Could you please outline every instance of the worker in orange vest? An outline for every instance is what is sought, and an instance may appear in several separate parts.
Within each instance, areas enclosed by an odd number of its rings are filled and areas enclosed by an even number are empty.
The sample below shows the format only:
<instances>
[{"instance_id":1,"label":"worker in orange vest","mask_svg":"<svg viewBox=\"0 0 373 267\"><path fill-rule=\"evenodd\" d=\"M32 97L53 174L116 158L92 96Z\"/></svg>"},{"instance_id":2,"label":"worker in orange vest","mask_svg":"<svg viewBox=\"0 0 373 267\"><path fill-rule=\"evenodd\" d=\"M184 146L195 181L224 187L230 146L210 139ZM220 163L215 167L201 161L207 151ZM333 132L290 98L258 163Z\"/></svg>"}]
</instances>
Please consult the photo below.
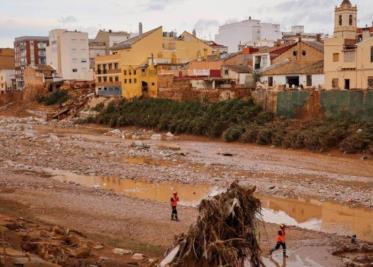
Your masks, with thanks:
<instances>
[{"instance_id":1,"label":"worker in orange vest","mask_svg":"<svg viewBox=\"0 0 373 267\"><path fill-rule=\"evenodd\" d=\"M173 197L171 197L171 205L172 211L171 216L171 220L179 221L178 216L177 210L177 206L179 201L179 198L177 192L174 192L173 195Z\"/></svg>"},{"instance_id":2,"label":"worker in orange vest","mask_svg":"<svg viewBox=\"0 0 373 267\"><path fill-rule=\"evenodd\" d=\"M281 247L283 248L283 254L284 258L287 258L286 245L286 233L285 231L286 227L283 223L280 227L280 229L277 236L276 241L277 242L275 248L270 251L270 255L272 255L273 252L277 250Z\"/></svg>"}]
</instances>

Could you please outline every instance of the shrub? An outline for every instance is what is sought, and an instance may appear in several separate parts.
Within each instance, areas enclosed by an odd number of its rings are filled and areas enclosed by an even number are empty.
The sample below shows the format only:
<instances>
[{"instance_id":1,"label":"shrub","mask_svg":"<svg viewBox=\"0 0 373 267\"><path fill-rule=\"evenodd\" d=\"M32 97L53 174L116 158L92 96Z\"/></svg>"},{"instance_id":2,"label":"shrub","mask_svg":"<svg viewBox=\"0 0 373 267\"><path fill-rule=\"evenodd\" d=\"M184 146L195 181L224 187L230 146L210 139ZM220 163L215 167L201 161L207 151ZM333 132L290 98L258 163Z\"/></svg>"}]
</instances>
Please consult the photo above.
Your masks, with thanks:
<instances>
[{"instance_id":1,"label":"shrub","mask_svg":"<svg viewBox=\"0 0 373 267\"><path fill-rule=\"evenodd\" d=\"M52 105L61 104L65 102L69 99L68 93L66 91L62 90L58 90L58 91L53 92L45 96L40 97L38 100L39 103L46 105Z\"/></svg>"},{"instance_id":2,"label":"shrub","mask_svg":"<svg viewBox=\"0 0 373 267\"><path fill-rule=\"evenodd\" d=\"M341 151L342 151L345 153L352 154L356 153L361 152L367 148L369 144L362 134L360 134L356 133L348 137L341 142L340 147Z\"/></svg>"},{"instance_id":3,"label":"shrub","mask_svg":"<svg viewBox=\"0 0 373 267\"><path fill-rule=\"evenodd\" d=\"M272 130L268 128L264 128L264 127L258 131L256 143L262 145L267 145L272 143Z\"/></svg>"},{"instance_id":4,"label":"shrub","mask_svg":"<svg viewBox=\"0 0 373 267\"><path fill-rule=\"evenodd\" d=\"M240 140L245 143L256 143L257 138L260 128L260 127L256 125L252 125L247 128L246 128L244 133L241 136Z\"/></svg>"},{"instance_id":5,"label":"shrub","mask_svg":"<svg viewBox=\"0 0 373 267\"><path fill-rule=\"evenodd\" d=\"M102 103L97 104L96 106L91 109L92 111L101 112L104 108L105 107L104 103L100 102Z\"/></svg>"},{"instance_id":6,"label":"shrub","mask_svg":"<svg viewBox=\"0 0 373 267\"><path fill-rule=\"evenodd\" d=\"M238 126L234 126L229 128L224 132L223 136L225 141L230 142L237 141L245 131L244 127Z\"/></svg>"}]
</instances>

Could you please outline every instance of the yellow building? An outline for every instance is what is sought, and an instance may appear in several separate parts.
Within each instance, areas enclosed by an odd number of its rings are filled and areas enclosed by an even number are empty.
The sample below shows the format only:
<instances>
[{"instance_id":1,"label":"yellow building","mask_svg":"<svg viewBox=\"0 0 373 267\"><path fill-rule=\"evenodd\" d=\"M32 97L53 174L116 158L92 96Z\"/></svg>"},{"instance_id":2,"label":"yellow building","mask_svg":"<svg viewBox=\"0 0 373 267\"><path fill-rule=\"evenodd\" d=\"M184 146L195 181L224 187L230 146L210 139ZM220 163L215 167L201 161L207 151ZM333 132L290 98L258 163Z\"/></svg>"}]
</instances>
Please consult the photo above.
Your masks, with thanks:
<instances>
[{"instance_id":1,"label":"yellow building","mask_svg":"<svg viewBox=\"0 0 373 267\"><path fill-rule=\"evenodd\" d=\"M368 28L363 30L362 39L357 34L357 6L353 6L349 0L343 0L340 6L335 8L335 19L334 36L325 40L324 47L324 59L325 89L373 89L373 39Z\"/></svg>"},{"instance_id":2,"label":"yellow building","mask_svg":"<svg viewBox=\"0 0 373 267\"><path fill-rule=\"evenodd\" d=\"M129 99L142 96L156 97L158 92L158 84L157 65L162 64L169 64L174 66L179 64L183 64L193 60L206 58L212 54L212 49L201 40L189 33L185 32L179 36L174 33L163 32L162 26L148 32L142 33L135 37L120 43L111 48L113 55L100 57L96 57L96 82L101 85L97 87L98 91L113 85L109 83L109 77L105 78L108 74L100 74L98 70L103 68L104 64L113 64L118 63L116 71L119 75L120 87L123 97Z\"/></svg>"}]
</instances>

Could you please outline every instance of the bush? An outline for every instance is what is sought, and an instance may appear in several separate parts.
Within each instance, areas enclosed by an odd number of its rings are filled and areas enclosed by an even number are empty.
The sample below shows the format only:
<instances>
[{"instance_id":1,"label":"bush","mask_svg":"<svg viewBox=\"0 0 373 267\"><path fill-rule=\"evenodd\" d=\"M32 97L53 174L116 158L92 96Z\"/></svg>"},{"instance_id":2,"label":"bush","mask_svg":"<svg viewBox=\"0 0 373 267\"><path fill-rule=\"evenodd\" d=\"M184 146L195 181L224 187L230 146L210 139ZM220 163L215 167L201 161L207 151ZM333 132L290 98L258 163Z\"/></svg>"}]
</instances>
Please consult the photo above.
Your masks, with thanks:
<instances>
[{"instance_id":1,"label":"bush","mask_svg":"<svg viewBox=\"0 0 373 267\"><path fill-rule=\"evenodd\" d=\"M92 111L101 112L104 108L105 107L104 103L100 102L102 103L97 104L96 106L91 109Z\"/></svg>"},{"instance_id":2,"label":"bush","mask_svg":"<svg viewBox=\"0 0 373 267\"><path fill-rule=\"evenodd\" d=\"M244 127L238 126L234 126L229 128L224 132L223 136L225 141L230 142L237 141L245 131Z\"/></svg>"},{"instance_id":3,"label":"bush","mask_svg":"<svg viewBox=\"0 0 373 267\"><path fill-rule=\"evenodd\" d=\"M62 90L58 90L46 96L43 96L38 99L38 102L45 105L52 105L61 104L65 102L69 99L68 93L67 92Z\"/></svg>"},{"instance_id":4,"label":"bush","mask_svg":"<svg viewBox=\"0 0 373 267\"><path fill-rule=\"evenodd\" d=\"M368 148L369 143L364 139L363 135L359 134L353 134L345 139L341 142L340 147L341 151L345 153L352 154L356 153L361 152Z\"/></svg>"},{"instance_id":5,"label":"bush","mask_svg":"<svg viewBox=\"0 0 373 267\"><path fill-rule=\"evenodd\" d=\"M265 128L263 127L262 129L258 131L256 143L262 145L267 145L272 143L272 130L267 128Z\"/></svg>"},{"instance_id":6,"label":"bush","mask_svg":"<svg viewBox=\"0 0 373 267\"><path fill-rule=\"evenodd\" d=\"M260 130L260 127L256 125L251 125L250 127L246 128L244 133L241 136L240 140L245 143L256 143L257 137Z\"/></svg>"}]
</instances>

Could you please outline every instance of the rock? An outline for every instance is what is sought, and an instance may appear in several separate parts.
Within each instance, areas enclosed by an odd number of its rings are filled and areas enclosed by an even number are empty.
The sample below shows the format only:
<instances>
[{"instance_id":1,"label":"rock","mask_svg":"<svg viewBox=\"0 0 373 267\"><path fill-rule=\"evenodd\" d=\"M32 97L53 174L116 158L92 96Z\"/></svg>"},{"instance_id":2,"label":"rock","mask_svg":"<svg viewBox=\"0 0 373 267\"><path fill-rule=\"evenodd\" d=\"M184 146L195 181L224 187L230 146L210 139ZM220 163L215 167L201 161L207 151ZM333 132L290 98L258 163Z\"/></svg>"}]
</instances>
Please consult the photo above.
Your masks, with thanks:
<instances>
[{"instance_id":1,"label":"rock","mask_svg":"<svg viewBox=\"0 0 373 267\"><path fill-rule=\"evenodd\" d=\"M370 158L367 156L362 156L360 159L364 161L368 160Z\"/></svg>"},{"instance_id":2,"label":"rock","mask_svg":"<svg viewBox=\"0 0 373 267\"><path fill-rule=\"evenodd\" d=\"M231 153L223 153L220 155L227 157L232 157L235 156Z\"/></svg>"},{"instance_id":3,"label":"rock","mask_svg":"<svg viewBox=\"0 0 373 267\"><path fill-rule=\"evenodd\" d=\"M134 253L130 250L128 250L119 248L115 248L112 250L113 254L120 255L131 255Z\"/></svg>"},{"instance_id":4,"label":"rock","mask_svg":"<svg viewBox=\"0 0 373 267\"><path fill-rule=\"evenodd\" d=\"M132 259L137 260L143 260L144 259L144 255L140 253L135 253L132 257Z\"/></svg>"},{"instance_id":5,"label":"rock","mask_svg":"<svg viewBox=\"0 0 373 267\"><path fill-rule=\"evenodd\" d=\"M276 186L270 186L269 189L272 190L276 188Z\"/></svg>"},{"instance_id":6,"label":"rock","mask_svg":"<svg viewBox=\"0 0 373 267\"><path fill-rule=\"evenodd\" d=\"M132 147L142 149L146 149L150 148L150 146L146 144L145 144L141 141L136 141L132 143L131 146Z\"/></svg>"},{"instance_id":7,"label":"rock","mask_svg":"<svg viewBox=\"0 0 373 267\"><path fill-rule=\"evenodd\" d=\"M169 138L173 138L174 136L175 135L170 132L169 132L165 135Z\"/></svg>"},{"instance_id":8,"label":"rock","mask_svg":"<svg viewBox=\"0 0 373 267\"><path fill-rule=\"evenodd\" d=\"M363 131L363 129L359 129L358 128L357 133L362 133Z\"/></svg>"},{"instance_id":9,"label":"rock","mask_svg":"<svg viewBox=\"0 0 373 267\"><path fill-rule=\"evenodd\" d=\"M160 134L153 134L150 138L151 140L156 141L161 141L162 139L162 135Z\"/></svg>"},{"instance_id":10,"label":"rock","mask_svg":"<svg viewBox=\"0 0 373 267\"><path fill-rule=\"evenodd\" d=\"M50 134L49 136L49 140L53 142L58 142L59 140L59 138L54 134Z\"/></svg>"},{"instance_id":11,"label":"rock","mask_svg":"<svg viewBox=\"0 0 373 267\"><path fill-rule=\"evenodd\" d=\"M104 135L122 136L122 134L121 130L117 129L113 129L115 130L110 131Z\"/></svg>"}]
</instances>

